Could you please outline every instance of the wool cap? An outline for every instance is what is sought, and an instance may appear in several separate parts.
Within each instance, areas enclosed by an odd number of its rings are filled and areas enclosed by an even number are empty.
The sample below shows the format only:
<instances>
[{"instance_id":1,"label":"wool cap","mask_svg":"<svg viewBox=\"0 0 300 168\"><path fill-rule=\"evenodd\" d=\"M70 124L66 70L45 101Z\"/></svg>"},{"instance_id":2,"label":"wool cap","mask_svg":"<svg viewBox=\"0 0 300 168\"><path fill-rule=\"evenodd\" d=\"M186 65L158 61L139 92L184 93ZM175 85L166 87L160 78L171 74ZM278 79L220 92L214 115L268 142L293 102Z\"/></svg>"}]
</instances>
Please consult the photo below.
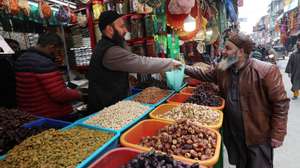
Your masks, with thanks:
<instances>
[{"instance_id":1,"label":"wool cap","mask_svg":"<svg viewBox=\"0 0 300 168\"><path fill-rule=\"evenodd\" d=\"M116 20L121 17L123 16L119 14L115 11L109 10L111 11L106 11L102 12L99 18L99 27L100 31L103 31L106 27L106 26L111 24Z\"/></svg>"}]
</instances>

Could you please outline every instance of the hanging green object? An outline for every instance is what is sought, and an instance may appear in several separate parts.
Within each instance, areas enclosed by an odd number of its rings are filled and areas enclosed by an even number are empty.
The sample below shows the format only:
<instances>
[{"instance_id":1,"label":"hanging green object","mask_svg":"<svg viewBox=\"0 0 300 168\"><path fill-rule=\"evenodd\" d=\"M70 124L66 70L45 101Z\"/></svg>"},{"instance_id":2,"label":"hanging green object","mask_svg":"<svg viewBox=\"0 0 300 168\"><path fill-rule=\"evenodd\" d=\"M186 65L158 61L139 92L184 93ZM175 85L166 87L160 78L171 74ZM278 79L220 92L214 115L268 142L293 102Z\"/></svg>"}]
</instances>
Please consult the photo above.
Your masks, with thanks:
<instances>
[{"instance_id":1,"label":"hanging green object","mask_svg":"<svg viewBox=\"0 0 300 168\"><path fill-rule=\"evenodd\" d=\"M176 91L180 91L181 88L183 84L184 75L184 71L185 67L183 64L180 69L174 70L167 72L166 73L167 84L169 88Z\"/></svg>"}]
</instances>

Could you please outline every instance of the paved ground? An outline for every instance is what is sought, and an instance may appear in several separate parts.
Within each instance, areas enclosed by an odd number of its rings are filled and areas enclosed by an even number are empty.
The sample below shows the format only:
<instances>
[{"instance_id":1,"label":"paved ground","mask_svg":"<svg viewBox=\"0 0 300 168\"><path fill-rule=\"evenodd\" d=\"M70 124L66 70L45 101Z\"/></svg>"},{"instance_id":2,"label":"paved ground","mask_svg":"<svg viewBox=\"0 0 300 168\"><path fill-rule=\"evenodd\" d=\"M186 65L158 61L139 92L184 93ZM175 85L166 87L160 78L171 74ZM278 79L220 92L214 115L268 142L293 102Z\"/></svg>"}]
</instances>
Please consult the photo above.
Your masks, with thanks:
<instances>
[{"instance_id":1,"label":"paved ground","mask_svg":"<svg viewBox=\"0 0 300 168\"><path fill-rule=\"evenodd\" d=\"M283 146L277 149L275 149L274 154L274 168L298 168L300 167L299 162L300 164L300 120L300 99L296 100L291 100L290 104L290 108L288 118L288 132ZM287 63L287 60L283 60L278 62L278 66L279 66L282 72L283 78L285 85L286 90L288 94L288 97L292 98L292 92L290 91L291 85L290 80L287 75L284 71L285 67ZM229 165L226 150L224 153L224 168L235 168L235 166L233 166Z\"/></svg>"}]
</instances>

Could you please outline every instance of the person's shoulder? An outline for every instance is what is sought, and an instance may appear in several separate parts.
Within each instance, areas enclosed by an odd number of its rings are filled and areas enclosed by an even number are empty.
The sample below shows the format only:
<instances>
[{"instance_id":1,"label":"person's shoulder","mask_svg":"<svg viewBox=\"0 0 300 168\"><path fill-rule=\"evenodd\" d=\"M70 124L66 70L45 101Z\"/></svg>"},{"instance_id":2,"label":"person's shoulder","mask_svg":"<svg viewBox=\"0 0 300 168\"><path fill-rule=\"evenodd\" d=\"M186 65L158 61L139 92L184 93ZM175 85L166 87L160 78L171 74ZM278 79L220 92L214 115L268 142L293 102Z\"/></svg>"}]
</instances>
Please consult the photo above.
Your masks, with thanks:
<instances>
[{"instance_id":1,"label":"person's shoulder","mask_svg":"<svg viewBox=\"0 0 300 168\"><path fill-rule=\"evenodd\" d=\"M256 59L252 59L251 57L250 62L250 64L251 68L252 68L258 72L261 76L265 76L266 75L271 71L272 71L272 70L277 68L276 65L272 64L268 62L263 61Z\"/></svg>"}]
</instances>

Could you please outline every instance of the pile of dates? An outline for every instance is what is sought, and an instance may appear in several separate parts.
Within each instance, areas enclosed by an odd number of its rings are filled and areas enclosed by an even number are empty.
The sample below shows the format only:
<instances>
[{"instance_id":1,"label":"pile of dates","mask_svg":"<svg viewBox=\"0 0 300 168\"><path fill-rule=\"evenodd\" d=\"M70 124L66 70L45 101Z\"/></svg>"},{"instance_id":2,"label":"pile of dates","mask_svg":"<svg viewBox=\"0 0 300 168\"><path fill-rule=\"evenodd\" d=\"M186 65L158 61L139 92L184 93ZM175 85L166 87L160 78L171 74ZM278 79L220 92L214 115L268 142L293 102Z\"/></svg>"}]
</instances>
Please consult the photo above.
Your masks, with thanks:
<instances>
[{"instance_id":1,"label":"pile of dates","mask_svg":"<svg viewBox=\"0 0 300 168\"><path fill-rule=\"evenodd\" d=\"M147 80L139 83L136 86L136 88L140 89L144 89L148 87L157 87L163 89L168 89L168 87L166 83L167 82L162 81L152 78L151 78Z\"/></svg>"},{"instance_id":2,"label":"pile of dates","mask_svg":"<svg viewBox=\"0 0 300 168\"><path fill-rule=\"evenodd\" d=\"M90 155L113 137L113 134L103 132L91 129L80 127L75 127L64 131L51 129L50 129L39 134L28 138L8 152L6 159L0 162L1 167L6 168L15 168L26 167L30 168L39 167L52 167L50 168L59 167L75 167Z\"/></svg>"},{"instance_id":3,"label":"pile of dates","mask_svg":"<svg viewBox=\"0 0 300 168\"><path fill-rule=\"evenodd\" d=\"M202 93L195 94L188 98L185 102L185 103L189 103L201 105L206 106L211 106L215 107L220 106L222 105L222 101L221 97L215 95L211 95L204 92L200 92Z\"/></svg>"},{"instance_id":4,"label":"pile of dates","mask_svg":"<svg viewBox=\"0 0 300 168\"><path fill-rule=\"evenodd\" d=\"M209 129L202 127L196 125L187 120L181 120L174 124L165 127L160 129L157 136L149 136L145 137L141 140L140 145L147 147L170 154L176 155L183 156L190 159L199 160L204 161L202 160L207 160L213 157L215 153L217 142L217 137L216 133Z\"/></svg>"},{"instance_id":5,"label":"pile of dates","mask_svg":"<svg viewBox=\"0 0 300 168\"><path fill-rule=\"evenodd\" d=\"M201 82L195 89L193 93L194 94L196 95L202 93L206 93L208 95L220 95L220 91L218 86L212 83L208 82Z\"/></svg>"},{"instance_id":6,"label":"pile of dates","mask_svg":"<svg viewBox=\"0 0 300 168\"><path fill-rule=\"evenodd\" d=\"M127 165L122 166L122 168L199 168L199 165L196 163L192 165L188 165L183 163L179 161L174 160L171 156L164 154L159 153L152 150L153 151L151 151L147 153L143 153L138 155L133 159L126 164Z\"/></svg>"},{"instance_id":7,"label":"pile of dates","mask_svg":"<svg viewBox=\"0 0 300 168\"><path fill-rule=\"evenodd\" d=\"M167 90L165 90L155 87L148 87L137 95L133 100L141 103L148 104L155 104L165 97L171 93Z\"/></svg>"}]
</instances>

